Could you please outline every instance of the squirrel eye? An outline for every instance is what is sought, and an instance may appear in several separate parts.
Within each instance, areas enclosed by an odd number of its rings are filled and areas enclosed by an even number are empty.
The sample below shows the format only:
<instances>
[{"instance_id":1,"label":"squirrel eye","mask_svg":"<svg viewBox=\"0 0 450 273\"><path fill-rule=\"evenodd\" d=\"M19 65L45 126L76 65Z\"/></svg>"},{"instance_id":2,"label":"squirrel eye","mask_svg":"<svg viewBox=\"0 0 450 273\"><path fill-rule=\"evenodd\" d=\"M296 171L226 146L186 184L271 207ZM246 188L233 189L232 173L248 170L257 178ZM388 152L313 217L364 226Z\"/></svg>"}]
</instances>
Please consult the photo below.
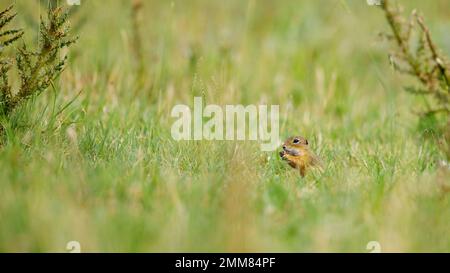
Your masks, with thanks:
<instances>
[{"instance_id":1,"label":"squirrel eye","mask_svg":"<svg viewBox=\"0 0 450 273\"><path fill-rule=\"evenodd\" d=\"M293 142L294 144L298 144L300 142L299 139L298 140L297 138L293 140Z\"/></svg>"}]
</instances>

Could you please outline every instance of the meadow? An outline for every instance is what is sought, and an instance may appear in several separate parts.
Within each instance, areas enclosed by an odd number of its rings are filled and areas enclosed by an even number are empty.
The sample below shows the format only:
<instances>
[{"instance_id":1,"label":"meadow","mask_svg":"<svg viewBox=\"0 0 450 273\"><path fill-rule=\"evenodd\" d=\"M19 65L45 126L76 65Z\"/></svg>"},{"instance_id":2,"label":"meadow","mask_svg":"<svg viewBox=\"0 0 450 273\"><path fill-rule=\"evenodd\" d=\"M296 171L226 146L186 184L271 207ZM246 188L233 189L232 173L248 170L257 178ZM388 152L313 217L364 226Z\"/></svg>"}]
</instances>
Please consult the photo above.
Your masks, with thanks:
<instances>
[{"instance_id":1,"label":"meadow","mask_svg":"<svg viewBox=\"0 0 450 273\"><path fill-rule=\"evenodd\" d=\"M78 42L70 49L67 67L52 88L17 109L9 119L0 120L5 130L0 151L0 252L65 252L68 241L79 241L82 252L365 252L369 241L378 241L383 252L450 252L450 191L450 172L446 156L436 143L437 119L421 120L412 110L423 106L422 99L404 92L403 87L414 81L394 71L389 63L387 46L378 34L389 29L379 8L354 0L283 1L253 0L208 1L204 0L144 1L142 7L133 7L132 1L105 0L93 1L81 0L81 4L70 18ZM264 104L280 106L280 135L283 139L293 135L305 136L326 165L325 172L302 177L279 158L278 151L262 152L257 141L174 141L171 135L171 108L178 104L192 105L194 96L201 96L205 104ZM414 7L422 12L437 44L450 56L450 2L446 0L420 1L400 1L408 14ZM31 45L36 42L37 25L32 24L43 10L35 0L15 1L16 20L13 24L26 29L23 40ZM14 1L1 0L0 10Z\"/></svg>"}]
</instances>

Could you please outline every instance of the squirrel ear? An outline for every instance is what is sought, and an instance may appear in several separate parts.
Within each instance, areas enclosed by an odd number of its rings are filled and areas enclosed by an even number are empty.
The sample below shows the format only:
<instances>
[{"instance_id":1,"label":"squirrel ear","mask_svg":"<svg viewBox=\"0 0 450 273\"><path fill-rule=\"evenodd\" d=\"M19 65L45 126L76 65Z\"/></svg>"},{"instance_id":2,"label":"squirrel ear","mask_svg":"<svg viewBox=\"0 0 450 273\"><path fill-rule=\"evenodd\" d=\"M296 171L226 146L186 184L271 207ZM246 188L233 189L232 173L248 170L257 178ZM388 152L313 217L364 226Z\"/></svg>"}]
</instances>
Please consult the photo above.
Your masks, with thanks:
<instances>
[{"instance_id":1,"label":"squirrel ear","mask_svg":"<svg viewBox=\"0 0 450 273\"><path fill-rule=\"evenodd\" d=\"M305 139L306 146L307 145L309 144L307 139Z\"/></svg>"}]
</instances>

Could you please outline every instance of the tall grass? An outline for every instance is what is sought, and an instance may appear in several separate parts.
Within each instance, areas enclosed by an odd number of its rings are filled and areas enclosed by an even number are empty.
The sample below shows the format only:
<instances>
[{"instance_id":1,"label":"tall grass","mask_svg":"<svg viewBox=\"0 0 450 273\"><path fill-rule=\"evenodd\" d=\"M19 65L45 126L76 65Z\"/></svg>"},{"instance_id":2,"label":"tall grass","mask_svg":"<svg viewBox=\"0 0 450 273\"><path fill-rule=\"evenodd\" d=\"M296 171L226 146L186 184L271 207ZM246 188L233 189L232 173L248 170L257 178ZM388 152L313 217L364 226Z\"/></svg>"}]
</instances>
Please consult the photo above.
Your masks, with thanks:
<instances>
[{"instance_id":1,"label":"tall grass","mask_svg":"<svg viewBox=\"0 0 450 273\"><path fill-rule=\"evenodd\" d=\"M443 148L447 155L447 159L450 159L450 138L446 137L450 132L450 63L448 59L436 45L429 29L426 25L423 17L414 9L408 21L402 17L400 8L396 9L390 1L384 0L381 6L385 14L388 23L391 29L392 34L387 34L386 37L397 45L397 49L390 54L390 59L394 68L402 73L415 77L420 84L419 86L408 86L404 89L413 94L421 96L424 98L426 110L419 112L423 119L435 120L437 115L442 114L444 121L442 125L437 124L436 128L443 127L442 132L438 132L441 136L439 139ZM432 96L432 100L428 99Z\"/></svg>"},{"instance_id":2,"label":"tall grass","mask_svg":"<svg viewBox=\"0 0 450 273\"><path fill-rule=\"evenodd\" d=\"M0 251L64 251L68 241L80 241L82 251L332 251L365 252L368 241L380 241L382 251L450 251L450 199L444 185L448 185L449 170L437 165L446 158L436 143L423 135L433 129L431 125L417 126L417 117L409 109L422 104L421 99L398 91L413 81L392 70L387 61L386 50L376 38L378 31L388 29L378 8L368 6L364 1L202 1L146 1L142 8L142 53L145 57L145 80L151 83L136 93L136 61L130 42L132 35L128 1L82 1L81 8L95 15L88 18L75 49L81 52L69 65L56 83L57 92L47 92L18 108L7 123L17 124L4 135L8 144L0 150ZM300 134L308 138L313 149L328 165L320 177L308 176L304 180L277 157L277 152L263 153L255 142L206 141L176 142L170 137L170 111L176 103L192 104L193 95L202 95L208 104L280 104L281 137ZM407 9L417 8L423 12L436 43L448 54L450 47L447 32L450 22L448 1L402 1ZM32 41L33 37L24 36L25 41ZM75 94L82 89L82 93L74 100Z\"/></svg>"},{"instance_id":3,"label":"tall grass","mask_svg":"<svg viewBox=\"0 0 450 273\"><path fill-rule=\"evenodd\" d=\"M0 117L8 119L13 111L25 101L46 91L58 77L64 68L67 59L66 55L61 57L61 51L67 48L77 40L70 37L69 32L70 28L67 25L67 14L61 8L55 7L49 7L46 21L42 20L40 24L39 35L39 44L36 50L29 49L25 43L18 48L14 54L15 62L11 58L5 57L0 59L1 65L0 70L1 74L0 89ZM0 13L0 26L1 36L6 37L2 42L1 47L11 46L23 36L24 32L18 29L8 29L4 30L16 15L11 13L12 6ZM14 72L18 73L19 90L14 90L14 80L10 80L9 75Z\"/></svg>"}]
</instances>

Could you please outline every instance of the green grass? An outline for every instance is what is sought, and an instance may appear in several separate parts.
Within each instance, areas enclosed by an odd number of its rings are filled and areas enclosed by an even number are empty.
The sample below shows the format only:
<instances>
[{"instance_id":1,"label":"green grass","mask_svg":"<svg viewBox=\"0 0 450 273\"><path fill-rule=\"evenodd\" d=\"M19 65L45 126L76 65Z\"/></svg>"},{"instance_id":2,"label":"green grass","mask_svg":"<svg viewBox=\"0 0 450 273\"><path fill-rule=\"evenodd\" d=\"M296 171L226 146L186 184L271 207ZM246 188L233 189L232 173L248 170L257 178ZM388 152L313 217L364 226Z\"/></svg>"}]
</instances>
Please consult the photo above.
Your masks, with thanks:
<instances>
[{"instance_id":1,"label":"green grass","mask_svg":"<svg viewBox=\"0 0 450 273\"><path fill-rule=\"evenodd\" d=\"M82 1L81 12L87 16L87 22L79 31L80 41L74 46L69 65L54 89L17 110L9 121L3 120L6 144L0 148L0 251L65 252L67 241L79 241L83 251L129 252L204 251L298 251L315 252L330 251L365 252L368 241L379 241L383 251L450 251L450 195L441 190L440 184L449 182L449 171L438 167L437 161L446 159L435 142L434 122L420 122L410 110L423 104L421 100L403 92L401 87L410 81L389 68L386 47L377 38L377 33L388 29L381 11L361 1L239 1L145 1L141 28L146 68L145 79L138 79L132 49L131 11L126 1ZM176 103L192 104L194 95L204 95L207 104L280 104L281 136L304 135L328 167L322 175L302 178L279 158L277 152L261 153L258 143L222 141L175 142L170 136L171 109ZM414 7L422 11L438 44L449 54L450 3L445 0L430 1L402 1L408 11ZM22 14L39 10L18 2L19 25L26 25ZM34 38L30 28L26 38L30 41Z\"/></svg>"}]
</instances>

